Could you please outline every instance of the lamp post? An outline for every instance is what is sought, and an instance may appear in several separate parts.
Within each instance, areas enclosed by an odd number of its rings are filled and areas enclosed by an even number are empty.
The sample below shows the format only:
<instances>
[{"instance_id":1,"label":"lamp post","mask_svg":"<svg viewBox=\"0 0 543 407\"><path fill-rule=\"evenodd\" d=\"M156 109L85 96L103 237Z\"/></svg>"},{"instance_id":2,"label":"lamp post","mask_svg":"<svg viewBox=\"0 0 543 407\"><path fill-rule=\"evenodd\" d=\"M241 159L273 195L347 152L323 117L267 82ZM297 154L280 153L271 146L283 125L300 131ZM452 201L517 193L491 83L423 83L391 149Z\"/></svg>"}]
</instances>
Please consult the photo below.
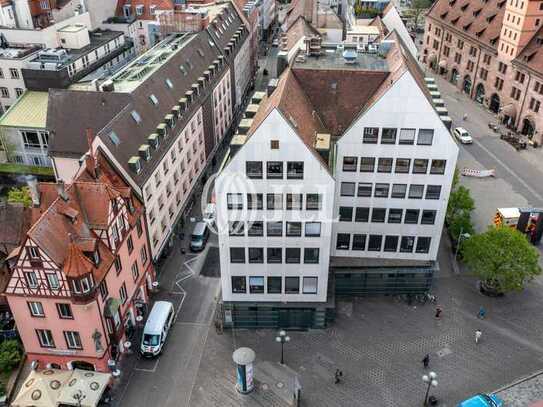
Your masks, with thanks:
<instances>
[{"instance_id":1,"label":"lamp post","mask_svg":"<svg viewBox=\"0 0 543 407\"><path fill-rule=\"evenodd\" d=\"M437 387L438 384L437 379L437 375L435 372L431 371L428 375L424 375L423 374L422 379L424 383L427 383L427 387L424 402L424 407L428 407L428 402L430 389L433 385L433 387Z\"/></svg>"},{"instance_id":2,"label":"lamp post","mask_svg":"<svg viewBox=\"0 0 543 407\"><path fill-rule=\"evenodd\" d=\"M284 345L285 343L290 341L290 337L285 334L287 333L283 330L281 330L276 338L275 337L276 341L277 342L281 343L281 364L284 364Z\"/></svg>"},{"instance_id":3,"label":"lamp post","mask_svg":"<svg viewBox=\"0 0 543 407\"><path fill-rule=\"evenodd\" d=\"M463 228L461 228L457 241L457 245L456 247L454 259L454 260L456 264L458 254L462 240L466 240L470 238L472 236L468 233L463 233Z\"/></svg>"}]
</instances>

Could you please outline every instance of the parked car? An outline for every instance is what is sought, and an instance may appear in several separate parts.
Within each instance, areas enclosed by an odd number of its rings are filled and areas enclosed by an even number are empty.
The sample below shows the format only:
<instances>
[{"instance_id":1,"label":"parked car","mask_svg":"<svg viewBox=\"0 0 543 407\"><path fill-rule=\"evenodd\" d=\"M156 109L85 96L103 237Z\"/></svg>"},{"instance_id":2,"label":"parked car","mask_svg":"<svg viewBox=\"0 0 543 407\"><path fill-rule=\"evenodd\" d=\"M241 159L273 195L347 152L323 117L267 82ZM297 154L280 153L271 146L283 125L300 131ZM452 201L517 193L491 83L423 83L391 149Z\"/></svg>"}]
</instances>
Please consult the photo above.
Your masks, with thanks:
<instances>
[{"instance_id":1,"label":"parked car","mask_svg":"<svg viewBox=\"0 0 543 407\"><path fill-rule=\"evenodd\" d=\"M457 407L503 407L504 403L502 399L498 396L494 394L487 395L481 393L459 403Z\"/></svg>"},{"instance_id":2,"label":"parked car","mask_svg":"<svg viewBox=\"0 0 543 407\"><path fill-rule=\"evenodd\" d=\"M201 221L196 223L192 235L191 234L190 249L194 252L196 252L204 250L208 239L209 233L209 228L207 222Z\"/></svg>"},{"instance_id":3,"label":"parked car","mask_svg":"<svg viewBox=\"0 0 543 407\"><path fill-rule=\"evenodd\" d=\"M276 37L275 39L273 39L272 43L272 47L278 47L279 45L279 41Z\"/></svg>"},{"instance_id":4,"label":"parked car","mask_svg":"<svg viewBox=\"0 0 543 407\"><path fill-rule=\"evenodd\" d=\"M467 130L461 127L458 127L453 130L453 134L456 139L462 144L472 144L473 140L471 136Z\"/></svg>"},{"instance_id":5,"label":"parked car","mask_svg":"<svg viewBox=\"0 0 543 407\"><path fill-rule=\"evenodd\" d=\"M148 317L144 328L140 350L142 355L145 357L151 357L159 355L162 352L165 341L175 316L174 308L172 303L167 301L157 301L154 305Z\"/></svg>"}]
</instances>

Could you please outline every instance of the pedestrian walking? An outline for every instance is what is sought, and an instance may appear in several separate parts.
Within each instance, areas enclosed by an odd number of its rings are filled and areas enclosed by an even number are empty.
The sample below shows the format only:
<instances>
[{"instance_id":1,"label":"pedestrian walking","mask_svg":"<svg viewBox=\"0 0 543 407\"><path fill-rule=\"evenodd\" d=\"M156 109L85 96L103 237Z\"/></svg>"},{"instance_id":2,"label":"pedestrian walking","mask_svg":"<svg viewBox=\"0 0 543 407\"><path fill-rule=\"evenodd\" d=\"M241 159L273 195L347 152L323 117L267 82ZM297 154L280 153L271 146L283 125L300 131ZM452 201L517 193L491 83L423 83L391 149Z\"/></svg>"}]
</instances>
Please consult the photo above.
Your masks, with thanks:
<instances>
[{"instance_id":1,"label":"pedestrian walking","mask_svg":"<svg viewBox=\"0 0 543 407\"><path fill-rule=\"evenodd\" d=\"M341 370L340 369L336 369L334 376L335 380L335 384L338 384L340 382L342 375L343 375Z\"/></svg>"},{"instance_id":2,"label":"pedestrian walking","mask_svg":"<svg viewBox=\"0 0 543 407\"><path fill-rule=\"evenodd\" d=\"M439 305L437 308L436 306L435 317L436 319L440 319L441 317L441 315L443 311L441 307Z\"/></svg>"},{"instance_id":3,"label":"pedestrian walking","mask_svg":"<svg viewBox=\"0 0 543 407\"><path fill-rule=\"evenodd\" d=\"M478 317L480 319L484 319L486 315L486 311L484 307L482 305L479 310Z\"/></svg>"},{"instance_id":4,"label":"pedestrian walking","mask_svg":"<svg viewBox=\"0 0 543 407\"><path fill-rule=\"evenodd\" d=\"M422 361L424 368L428 368L429 366L430 358L429 354L426 354L423 359Z\"/></svg>"},{"instance_id":5,"label":"pedestrian walking","mask_svg":"<svg viewBox=\"0 0 543 407\"><path fill-rule=\"evenodd\" d=\"M478 329L475 332L475 343L478 344L482 336L482 331Z\"/></svg>"},{"instance_id":6,"label":"pedestrian walking","mask_svg":"<svg viewBox=\"0 0 543 407\"><path fill-rule=\"evenodd\" d=\"M463 121L467 121L468 116L467 113L464 113L463 117Z\"/></svg>"}]
</instances>

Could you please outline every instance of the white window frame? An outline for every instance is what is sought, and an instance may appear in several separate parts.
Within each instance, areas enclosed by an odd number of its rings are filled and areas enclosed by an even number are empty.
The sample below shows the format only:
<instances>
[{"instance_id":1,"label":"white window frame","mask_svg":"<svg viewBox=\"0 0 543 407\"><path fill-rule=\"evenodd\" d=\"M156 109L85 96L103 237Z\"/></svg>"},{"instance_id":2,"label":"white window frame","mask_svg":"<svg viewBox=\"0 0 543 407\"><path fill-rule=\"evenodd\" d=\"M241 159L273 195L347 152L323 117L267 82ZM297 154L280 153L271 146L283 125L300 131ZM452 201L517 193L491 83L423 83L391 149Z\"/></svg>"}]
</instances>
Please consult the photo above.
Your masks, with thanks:
<instances>
[{"instance_id":1,"label":"white window frame","mask_svg":"<svg viewBox=\"0 0 543 407\"><path fill-rule=\"evenodd\" d=\"M60 283L58 277L56 273L46 273L46 277L48 282L49 287L54 290L56 290L60 288Z\"/></svg>"},{"instance_id":2,"label":"white window frame","mask_svg":"<svg viewBox=\"0 0 543 407\"><path fill-rule=\"evenodd\" d=\"M45 315L42 303L37 301L29 301L28 303L31 315L35 317L45 317Z\"/></svg>"},{"instance_id":3,"label":"white window frame","mask_svg":"<svg viewBox=\"0 0 543 407\"><path fill-rule=\"evenodd\" d=\"M54 339L52 333L52 331L47 329L37 329L36 331L37 333L39 342L41 347L50 348L54 348L55 346Z\"/></svg>"},{"instance_id":4,"label":"white window frame","mask_svg":"<svg viewBox=\"0 0 543 407\"><path fill-rule=\"evenodd\" d=\"M79 332L75 331L63 331L64 335L68 349L83 349L81 338Z\"/></svg>"}]
</instances>

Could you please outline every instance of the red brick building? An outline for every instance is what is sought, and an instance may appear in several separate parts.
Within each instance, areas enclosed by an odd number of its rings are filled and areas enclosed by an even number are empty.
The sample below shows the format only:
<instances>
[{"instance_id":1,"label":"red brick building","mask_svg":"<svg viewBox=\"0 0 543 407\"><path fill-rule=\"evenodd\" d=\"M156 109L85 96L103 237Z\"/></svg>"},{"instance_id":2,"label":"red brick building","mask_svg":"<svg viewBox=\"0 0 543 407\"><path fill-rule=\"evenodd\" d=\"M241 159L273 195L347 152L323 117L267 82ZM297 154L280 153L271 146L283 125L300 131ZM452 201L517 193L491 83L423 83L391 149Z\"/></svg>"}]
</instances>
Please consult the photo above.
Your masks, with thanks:
<instances>
[{"instance_id":1,"label":"red brick building","mask_svg":"<svg viewBox=\"0 0 543 407\"><path fill-rule=\"evenodd\" d=\"M543 128L543 116L540 111L543 98L543 0L437 0L427 14L423 47L422 62L454 84L465 93L497 114L500 121L509 127L528 136L541 143Z\"/></svg>"}]
</instances>

